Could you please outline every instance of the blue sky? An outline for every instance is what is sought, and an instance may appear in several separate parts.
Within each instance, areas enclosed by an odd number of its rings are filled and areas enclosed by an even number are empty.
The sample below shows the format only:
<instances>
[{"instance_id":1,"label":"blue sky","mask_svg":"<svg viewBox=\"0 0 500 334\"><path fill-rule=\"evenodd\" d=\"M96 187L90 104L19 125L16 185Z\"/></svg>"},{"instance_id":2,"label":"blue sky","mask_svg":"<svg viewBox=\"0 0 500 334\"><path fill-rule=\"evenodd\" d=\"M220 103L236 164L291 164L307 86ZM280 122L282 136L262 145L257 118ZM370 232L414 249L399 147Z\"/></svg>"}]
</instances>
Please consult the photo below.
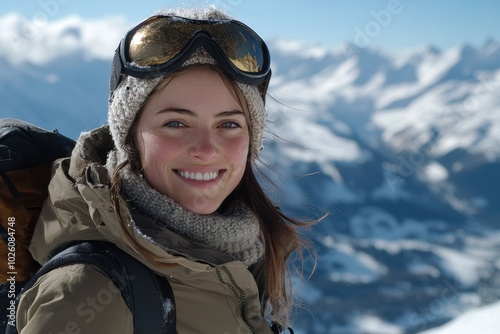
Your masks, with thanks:
<instances>
[{"instance_id":1,"label":"blue sky","mask_svg":"<svg viewBox=\"0 0 500 334\"><path fill-rule=\"evenodd\" d=\"M283 0L248 0L188 1L144 0L140 1L104 0L21 0L3 2L0 8L0 16L10 12L22 13L29 21L39 16L55 20L74 13L85 18L99 18L119 15L124 16L133 24L145 18L157 9L166 6L201 5L213 3L226 9L230 14L254 28L264 39L283 38L318 43L328 46L337 46L343 42L349 42L359 46L366 44L392 50L431 44L440 48L447 48L459 44L467 43L477 46L482 45L490 37L500 42L500 1L496 0L320 0L287 1Z\"/></svg>"}]
</instances>

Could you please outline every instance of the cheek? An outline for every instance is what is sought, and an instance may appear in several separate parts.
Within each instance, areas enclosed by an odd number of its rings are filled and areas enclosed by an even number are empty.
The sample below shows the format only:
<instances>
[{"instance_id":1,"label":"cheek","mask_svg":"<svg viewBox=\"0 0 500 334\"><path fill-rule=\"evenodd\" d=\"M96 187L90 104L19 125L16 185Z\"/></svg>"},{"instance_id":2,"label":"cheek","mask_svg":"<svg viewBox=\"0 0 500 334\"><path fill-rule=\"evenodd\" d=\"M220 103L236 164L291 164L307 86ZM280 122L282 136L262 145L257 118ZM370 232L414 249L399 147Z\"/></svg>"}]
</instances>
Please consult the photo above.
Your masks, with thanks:
<instances>
[{"instance_id":1,"label":"cheek","mask_svg":"<svg viewBox=\"0 0 500 334\"><path fill-rule=\"evenodd\" d=\"M238 165L245 165L248 157L249 149L249 139L247 138L242 138L244 139L236 140L231 142L229 147L228 148L229 153L232 158L233 164Z\"/></svg>"},{"instance_id":2,"label":"cheek","mask_svg":"<svg viewBox=\"0 0 500 334\"><path fill-rule=\"evenodd\" d=\"M142 136L141 140L142 146L140 150L142 163L144 168L150 167L152 166L163 165L168 162L171 158L171 156L175 154L176 148L179 144L174 141L167 139L163 137L147 133L141 135Z\"/></svg>"}]
</instances>

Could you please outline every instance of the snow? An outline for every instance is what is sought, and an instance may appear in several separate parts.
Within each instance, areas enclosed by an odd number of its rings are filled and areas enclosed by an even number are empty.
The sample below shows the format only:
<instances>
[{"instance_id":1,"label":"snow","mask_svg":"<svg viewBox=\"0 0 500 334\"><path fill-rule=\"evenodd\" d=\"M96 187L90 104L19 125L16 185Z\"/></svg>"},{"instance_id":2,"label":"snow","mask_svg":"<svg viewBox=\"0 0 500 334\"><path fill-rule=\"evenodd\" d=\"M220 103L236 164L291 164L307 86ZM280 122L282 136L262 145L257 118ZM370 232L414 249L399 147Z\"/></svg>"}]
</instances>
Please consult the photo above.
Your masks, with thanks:
<instances>
[{"instance_id":1,"label":"snow","mask_svg":"<svg viewBox=\"0 0 500 334\"><path fill-rule=\"evenodd\" d=\"M297 138L293 141L295 145L291 145L285 150L285 154L293 160L298 161L316 161L321 158L321 161L355 161L363 158L363 154L358 145L353 141L335 135L326 127L321 125L308 122L302 117L296 114L290 116L287 123L288 131L287 137Z\"/></svg>"},{"instance_id":2,"label":"snow","mask_svg":"<svg viewBox=\"0 0 500 334\"><path fill-rule=\"evenodd\" d=\"M453 66L459 61L461 56L459 49L455 48L446 52L442 55L431 54L422 62L418 69L417 73L418 79L422 84L427 85L435 83Z\"/></svg>"},{"instance_id":3,"label":"snow","mask_svg":"<svg viewBox=\"0 0 500 334\"><path fill-rule=\"evenodd\" d=\"M337 324L330 327L326 327L321 324L321 322L316 320L314 323L314 331L303 331L299 328L294 328L294 332L298 334L323 333L341 334L403 334L404 330L399 326L384 321L378 317L372 315L360 314L359 312L352 315L345 324Z\"/></svg>"},{"instance_id":4,"label":"snow","mask_svg":"<svg viewBox=\"0 0 500 334\"><path fill-rule=\"evenodd\" d=\"M354 319L353 323L355 324L358 331L369 334L370 333L377 334L381 333L388 334L402 334L403 330L399 327L395 325L386 322L377 317L369 315L362 315Z\"/></svg>"},{"instance_id":5,"label":"snow","mask_svg":"<svg viewBox=\"0 0 500 334\"><path fill-rule=\"evenodd\" d=\"M430 182L440 182L445 181L448 177L448 172L445 167L440 164L436 162L431 162L424 167L424 171L423 171L425 179Z\"/></svg>"},{"instance_id":6,"label":"snow","mask_svg":"<svg viewBox=\"0 0 500 334\"><path fill-rule=\"evenodd\" d=\"M164 301L163 307L163 311L164 319L165 323L169 323L167 322L172 321L171 316L174 315L170 312L174 311L174 308L175 306L172 300L168 299Z\"/></svg>"},{"instance_id":7,"label":"snow","mask_svg":"<svg viewBox=\"0 0 500 334\"><path fill-rule=\"evenodd\" d=\"M350 226L352 235L357 238L375 240L403 240L412 239L427 240L430 234L429 229L434 229L445 228L446 223L442 221L419 221L412 219L406 219L399 221L391 214L378 208L365 206L350 218Z\"/></svg>"},{"instance_id":8,"label":"snow","mask_svg":"<svg viewBox=\"0 0 500 334\"><path fill-rule=\"evenodd\" d=\"M441 157L457 149L462 148L474 153L481 154L492 162L500 156L500 148L497 144L500 140L500 71L490 69L498 64L496 48L490 45L480 49L457 47L443 52L430 48L411 50L402 55L387 55L379 52L368 55L364 53L350 57L343 57L326 49L317 53L316 58L305 55L309 49L304 44L281 41L270 46L278 56L289 52L300 58L285 66L279 64L270 91L279 93L278 97L303 110L321 113L325 110L332 111L336 119L323 124L326 130L336 129L334 123L342 121L347 134L355 132L372 146L380 146L372 135L382 131L382 142L397 152L410 151L421 153L425 159L429 160ZM351 150L352 145L335 145L342 142L334 138L324 137L323 142L332 142L331 159L337 160L353 156L366 157L366 152ZM439 182L446 181L449 173L435 164L429 164L423 172L422 177ZM294 131L294 138L306 138L316 128L308 133ZM322 147L318 135L307 147ZM330 62L319 68L312 66L313 58L318 64L328 58ZM471 72L470 67L486 67L480 61L490 65L488 69ZM297 117L297 123L317 120ZM365 79L368 69L373 73ZM332 134L341 134L332 130ZM346 150L337 150L344 146ZM300 150L291 153L297 155ZM396 73L404 71L404 75Z\"/></svg>"},{"instance_id":9,"label":"snow","mask_svg":"<svg viewBox=\"0 0 500 334\"><path fill-rule=\"evenodd\" d=\"M500 330L500 317L498 316L500 313L500 302L480 307L467 312L440 327L422 332L419 334L469 334L473 333L488 334L498 334Z\"/></svg>"},{"instance_id":10,"label":"snow","mask_svg":"<svg viewBox=\"0 0 500 334\"><path fill-rule=\"evenodd\" d=\"M357 251L351 244L342 240L336 240L329 237L324 239L325 246L329 247L329 251L317 260L323 268L332 268L329 279L335 282L366 283L373 282L382 276L387 272L387 268L370 255L361 251Z\"/></svg>"},{"instance_id":11,"label":"snow","mask_svg":"<svg viewBox=\"0 0 500 334\"><path fill-rule=\"evenodd\" d=\"M434 251L441 259L443 268L451 273L453 277L460 281L462 285L472 286L478 283L480 278L480 273L482 269L487 267L489 260L488 258L479 257L469 253L465 253L457 250L441 247L435 247Z\"/></svg>"},{"instance_id":12,"label":"snow","mask_svg":"<svg viewBox=\"0 0 500 334\"><path fill-rule=\"evenodd\" d=\"M440 272L438 268L434 266L425 263L413 262L408 266L408 271L417 275L428 275L432 277L438 277L440 276Z\"/></svg>"},{"instance_id":13,"label":"snow","mask_svg":"<svg viewBox=\"0 0 500 334\"><path fill-rule=\"evenodd\" d=\"M321 45L312 45L299 41L291 40L278 39L274 41L274 45L278 48L285 52L301 56L301 57L306 58L320 59L326 56L329 52L333 52Z\"/></svg>"},{"instance_id":14,"label":"snow","mask_svg":"<svg viewBox=\"0 0 500 334\"><path fill-rule=\"evenodd\" d=\"M452 82L444 83L427 92L414 86L401 86L382 95L377 106L383 109L373 116L374 123L384 131L383 139L397 150L402 147L413 148L431 144L428 154L434 157L442 156L458 148L468 149L473 152L486 154L492 158L500 155L500 148L493 143L499 140L500 109L499 105L500 77L497 70L486 81L479 78L472 81ZM393 101L414 95L421 91L406 108L388 108ZM431 139L430 134L437 129L439 136ZM490 112L477 112L480 110L487 110Z\"/></svg>"}]
</instances>

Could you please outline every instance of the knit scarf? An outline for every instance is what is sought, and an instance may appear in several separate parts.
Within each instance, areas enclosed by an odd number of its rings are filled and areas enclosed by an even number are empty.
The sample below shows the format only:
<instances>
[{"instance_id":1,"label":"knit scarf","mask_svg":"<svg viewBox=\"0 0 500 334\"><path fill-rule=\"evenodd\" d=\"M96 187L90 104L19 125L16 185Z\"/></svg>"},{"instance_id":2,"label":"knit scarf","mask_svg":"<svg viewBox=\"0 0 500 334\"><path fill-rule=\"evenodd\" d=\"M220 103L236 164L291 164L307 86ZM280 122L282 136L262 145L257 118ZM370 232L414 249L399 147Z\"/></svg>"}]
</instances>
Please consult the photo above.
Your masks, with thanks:
<instances>
[{"instance_id":1,"label":"knit scarf","mask_svg":"<svg viewBox=\"0 0 500 334\"><path fill-rule=\"evenodd\" d=\"M152 188L144 178L131 170L128 165L119 172L122 179L122 194L142 213L150 218L162 228L166 228L192 240L227 254L236 260L242 261L247 267L257 262L264 252L264 247L260 237L260 225L257 217L244 203L234 203L224 215L217 213L206 215L200 215L185 209L173 200ZM116 151L112 151L108 157L107 166L109 174L116 170ZM161 246L162 242L153 235L147 235Z\"/></svg>"}]
</instances>

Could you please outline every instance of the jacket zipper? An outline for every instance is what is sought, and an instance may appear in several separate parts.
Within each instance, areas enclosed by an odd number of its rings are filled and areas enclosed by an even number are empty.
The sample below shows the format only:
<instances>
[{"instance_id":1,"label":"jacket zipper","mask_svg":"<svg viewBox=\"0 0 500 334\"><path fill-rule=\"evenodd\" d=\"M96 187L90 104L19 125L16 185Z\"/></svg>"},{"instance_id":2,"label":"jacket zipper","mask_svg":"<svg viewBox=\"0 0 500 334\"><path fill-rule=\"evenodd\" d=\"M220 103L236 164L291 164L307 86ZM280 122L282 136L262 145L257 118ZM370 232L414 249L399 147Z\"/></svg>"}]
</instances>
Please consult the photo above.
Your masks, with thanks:
<instances>
[{"instance_id":1,"label":"jacket zipper","mask_svg":"<svg viewBox=\"0 0 500 334\"><path fill-rule=\"evenodd\" d=\"M240 310L240 314L243 320L246 325L250 330L252 334L256 334L256 333L250 324L247 318L246 313L246 304L245 306L246 297L245 292L238 285L234 277L227 267L221 266L216 268L216 271L219 281L226 286L231 289L234 294L238 300ZM228 277L230 282L225 281L222 275L221 269L225 272Z\"/></svg>"}]
</instances>

